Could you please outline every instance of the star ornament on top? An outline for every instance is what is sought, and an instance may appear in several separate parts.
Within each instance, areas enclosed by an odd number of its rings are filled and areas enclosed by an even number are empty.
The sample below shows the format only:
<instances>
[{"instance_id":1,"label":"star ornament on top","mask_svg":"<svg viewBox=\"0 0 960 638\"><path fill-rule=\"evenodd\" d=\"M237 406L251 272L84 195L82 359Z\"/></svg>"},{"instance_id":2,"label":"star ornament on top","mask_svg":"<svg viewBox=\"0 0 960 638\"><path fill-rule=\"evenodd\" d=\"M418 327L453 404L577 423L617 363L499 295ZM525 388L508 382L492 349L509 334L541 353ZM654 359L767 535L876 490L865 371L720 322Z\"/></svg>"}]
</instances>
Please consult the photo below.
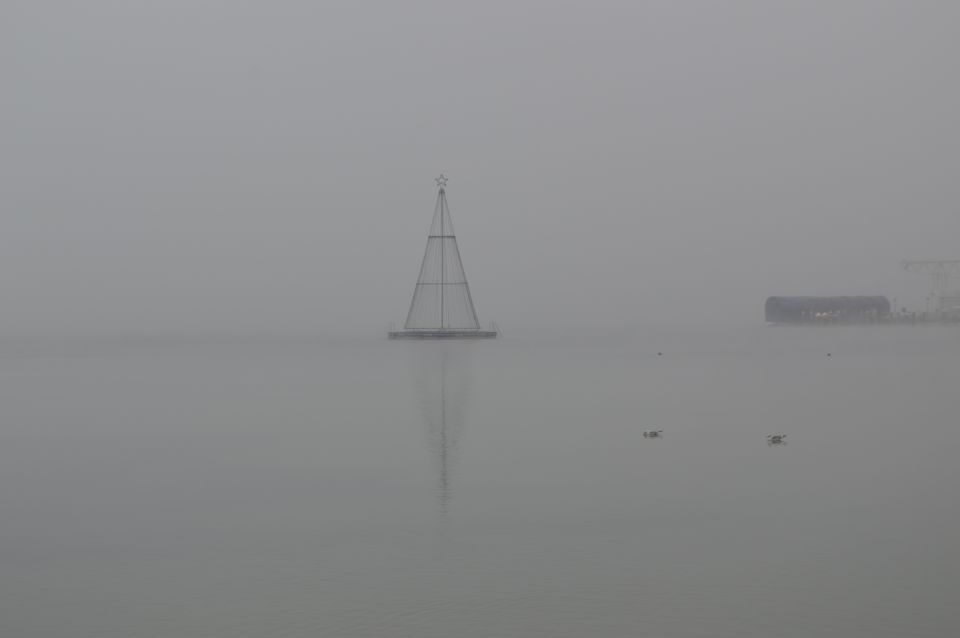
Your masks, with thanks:
<instances>
[{"instance_id":1,"label":"star ornament on top","mask_svg":"<svg viewBox=\"0 0 960 638\"><path fill-rule=\"evenodd\" d=\"M438 187L443 188L445 187L449 179L442 174L437 178L435 178L435 181Z\"/></svg>"}]
</instances>

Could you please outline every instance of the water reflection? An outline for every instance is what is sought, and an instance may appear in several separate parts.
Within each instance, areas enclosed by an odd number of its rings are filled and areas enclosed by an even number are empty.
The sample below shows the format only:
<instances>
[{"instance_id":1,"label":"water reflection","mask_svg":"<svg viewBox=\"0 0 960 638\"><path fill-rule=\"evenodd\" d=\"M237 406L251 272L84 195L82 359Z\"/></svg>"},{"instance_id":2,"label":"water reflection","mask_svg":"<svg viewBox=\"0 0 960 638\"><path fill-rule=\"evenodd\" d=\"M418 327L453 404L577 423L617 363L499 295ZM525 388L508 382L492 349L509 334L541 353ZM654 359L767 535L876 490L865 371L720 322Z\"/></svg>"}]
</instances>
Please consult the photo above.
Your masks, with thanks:
<instances>
[{"instance_id":1,"label":"water reflection","mask_svg":"<svg viewBox=\"0 0 960 638\"><path fill-rule=\"evenodd\" d=\"M444 513L448 512L453 491L453 480L459 455L460 441L464 426L464 411L468 402L471 383L470 366L470 343L456 342L421 342L408 344L417 349L412 356L414 362L417 396L424 421L427 446L433 468L439 510Z\"/></svg>"}]
</instances>

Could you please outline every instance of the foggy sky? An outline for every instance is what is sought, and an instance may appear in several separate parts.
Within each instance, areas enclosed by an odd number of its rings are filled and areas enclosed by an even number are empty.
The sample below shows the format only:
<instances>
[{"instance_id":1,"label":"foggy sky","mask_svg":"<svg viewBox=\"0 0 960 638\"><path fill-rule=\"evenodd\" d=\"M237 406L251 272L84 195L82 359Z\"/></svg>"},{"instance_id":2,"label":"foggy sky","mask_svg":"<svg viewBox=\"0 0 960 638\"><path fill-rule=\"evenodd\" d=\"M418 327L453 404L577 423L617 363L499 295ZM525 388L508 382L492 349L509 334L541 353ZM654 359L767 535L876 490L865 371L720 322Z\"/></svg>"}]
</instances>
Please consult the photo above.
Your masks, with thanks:
<instances>
[{"instance_id":1,"label":"foggy sky","mask_svg":"<svg viewBox=\"0 0 960 638\"><path fill-rule=\"evenodd\" d=\"M505 331L591 326L604 330L656 322L762 322L762 300L772 294L884 294L918 304L928 289L926 278L899 270L901 258L960 257L960 83L960 4L949 2L473 2L349 2L213 0L4 1L0 13L0 335L38 333L225 331L354 332L381 336L387 322L404 320L433 211L436 174L447 174L450 208L481 322L496 320Z\"/></svg>"}]
</instances>

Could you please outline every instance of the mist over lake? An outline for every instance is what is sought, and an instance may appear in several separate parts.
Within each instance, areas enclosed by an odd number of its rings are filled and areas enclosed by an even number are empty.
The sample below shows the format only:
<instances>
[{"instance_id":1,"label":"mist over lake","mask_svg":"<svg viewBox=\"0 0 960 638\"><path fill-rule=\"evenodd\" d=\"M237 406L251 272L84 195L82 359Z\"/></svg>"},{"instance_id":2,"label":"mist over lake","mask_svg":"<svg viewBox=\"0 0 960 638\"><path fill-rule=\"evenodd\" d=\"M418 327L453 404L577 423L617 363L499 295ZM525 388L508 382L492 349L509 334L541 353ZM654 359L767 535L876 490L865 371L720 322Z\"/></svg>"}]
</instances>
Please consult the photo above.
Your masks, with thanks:
<instances>
[{"instance_id":1,"label":"mist over lake","mask_svg":"<svg viewBox=\"0 0 960 638\"><path fill-rule=\"evenodd\" d=\"M956 579L960 564L956 419L958 404L951 373L960 348L950 327L771 328L760 325L736 330L646 331L630 339L556 339L520 334L488 342L395 342L380 338L353 340L4 341L0 346L4 427L1 436L0 629L10 636L491 636L663 635L668 636L948 636L955 626ZM788 444L770 447L765 435L787 432ZM663 429L663 439L644 439L647 429Z\"/></svg>"},{"instance_id":2,"label":"mist over lake","mask_svg":"<svg viewBox=\"0 0 960 638\"><path fill-rule=\"evenodd\" d=\"M960 3L886 0L681 2L676 0L401 2L206 0L2 0L0 12L0 638L334 637L339 638L774 638L952 638L960 633L960 427L960 213Z\"/></svg>"}]
</instances>

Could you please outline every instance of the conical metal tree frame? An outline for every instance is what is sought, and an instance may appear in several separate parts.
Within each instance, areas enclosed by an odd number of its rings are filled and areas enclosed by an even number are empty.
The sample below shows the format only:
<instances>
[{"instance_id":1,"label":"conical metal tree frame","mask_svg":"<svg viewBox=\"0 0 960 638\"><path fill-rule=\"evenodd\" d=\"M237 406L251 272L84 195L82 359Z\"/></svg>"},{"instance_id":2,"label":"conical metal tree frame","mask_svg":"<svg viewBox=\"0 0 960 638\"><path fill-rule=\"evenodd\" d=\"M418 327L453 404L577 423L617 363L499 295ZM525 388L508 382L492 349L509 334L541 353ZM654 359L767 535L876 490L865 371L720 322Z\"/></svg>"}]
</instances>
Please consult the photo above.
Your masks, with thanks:
<instances>
[{"instance_id":1,"label":"conical metal tree frame","mask_svg":"<svg viewBox=\"0 0 960 638\"><path fill-rule=\"evenodd\" d=\"M466 277L449 213L445 192L446 178L442 176L436 180L439 187L434 214L420 271L403 330L393 330L388 333L390 338L495 338L498 331L481 329Z\"/></svg>"}]
</instances>

